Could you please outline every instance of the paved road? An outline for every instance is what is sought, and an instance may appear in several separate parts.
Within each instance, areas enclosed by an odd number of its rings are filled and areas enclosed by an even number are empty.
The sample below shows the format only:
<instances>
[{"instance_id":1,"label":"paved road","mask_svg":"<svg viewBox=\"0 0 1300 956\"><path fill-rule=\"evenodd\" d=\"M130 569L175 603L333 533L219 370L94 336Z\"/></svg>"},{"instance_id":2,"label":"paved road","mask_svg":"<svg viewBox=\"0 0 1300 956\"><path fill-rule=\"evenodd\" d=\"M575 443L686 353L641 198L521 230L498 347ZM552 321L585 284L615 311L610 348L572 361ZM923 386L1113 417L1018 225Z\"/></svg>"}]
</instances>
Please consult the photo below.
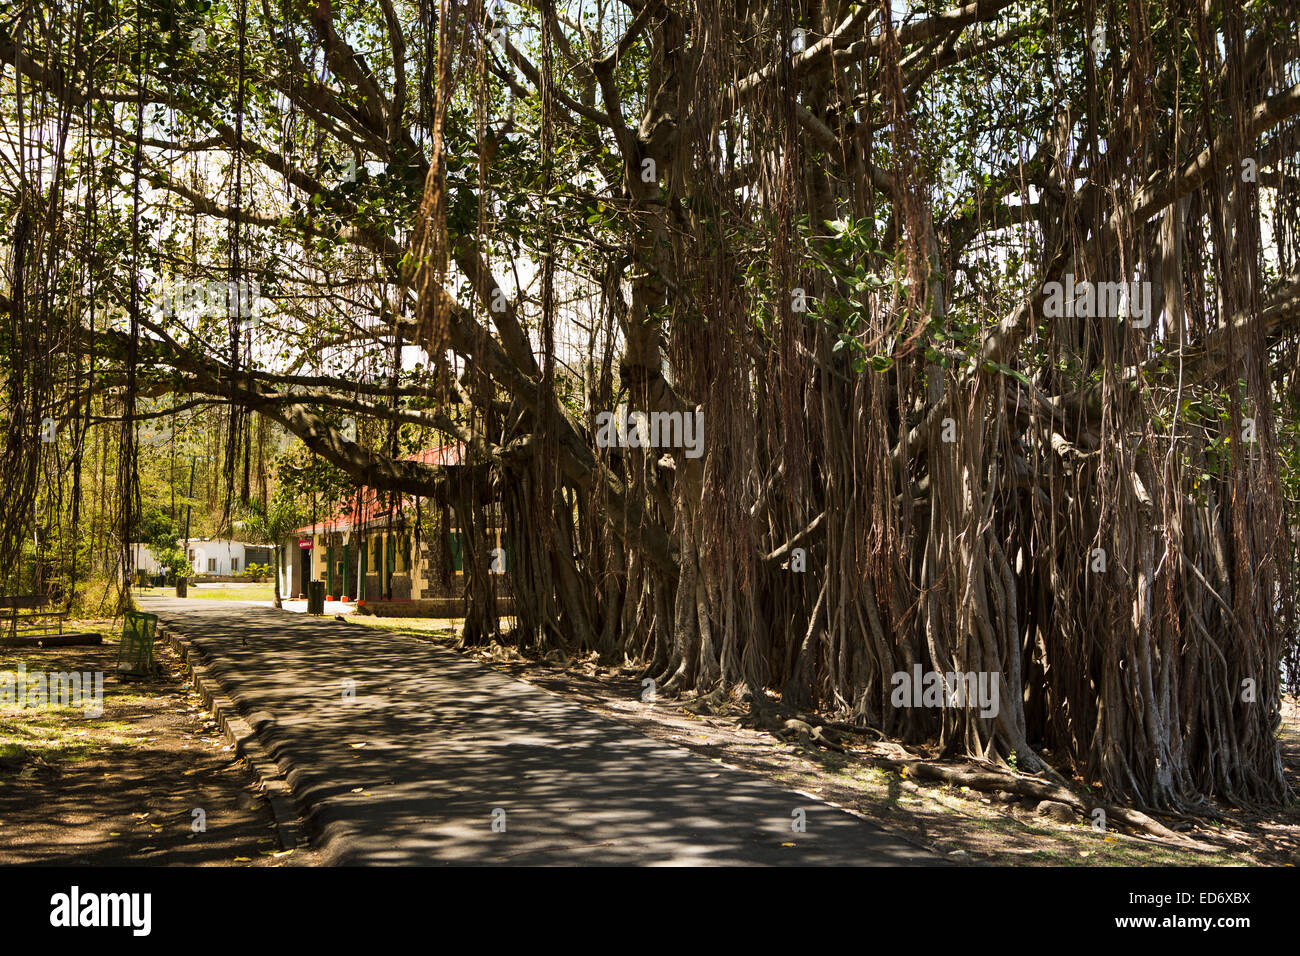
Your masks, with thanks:
<instances>
[{"instance_id":1,"label":"paved road","mask_svg":"<svg viewBox=\"0 0 1300 956\"><path fill-rule=\"evenodd\" d=\"M560 697L427 642L382 631L231 602L147 598L139 604L200 647L226 691L254 722L275 759L294 768L289 779L329 861L342 864L788 864L912 865L942 862L938 857L846 812L649 737ZM796 809L806 813L806 833L791 832ZM346 681L353 682L355 697L345 701Z\"/></svg>"}]
</instances>

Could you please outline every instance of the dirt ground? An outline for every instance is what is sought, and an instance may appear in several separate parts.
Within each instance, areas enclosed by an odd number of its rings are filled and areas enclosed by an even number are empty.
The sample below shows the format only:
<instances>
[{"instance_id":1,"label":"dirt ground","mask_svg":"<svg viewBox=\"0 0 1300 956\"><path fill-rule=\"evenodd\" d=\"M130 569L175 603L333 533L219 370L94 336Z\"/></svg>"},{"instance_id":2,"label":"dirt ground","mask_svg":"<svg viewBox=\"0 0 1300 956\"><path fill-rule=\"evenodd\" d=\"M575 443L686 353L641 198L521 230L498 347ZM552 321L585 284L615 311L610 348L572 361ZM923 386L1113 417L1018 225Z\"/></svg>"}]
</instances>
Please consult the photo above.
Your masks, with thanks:
<instances>
[{"instance_id":1,"label":"dirt ground","mask_svg":"<svg viewBox=\"0 0 1300 956\"><path fill-rule=\"evenodd\" d=\"M34 650L0 650L0 672L16 673L23 663L29 676L38 672L103 671L103 716L95 717L78 708L0 706L0 864L98 865L189 865L278 866L300 861L303 851L280 851L272 818L253 776L214 723L189 684L186 666L164 645L157 645L158 676L147 681L126 681L116 676L117 643L100 646ZM109 622L78 622L69 629L115 634ZM201 810L206 829L198 831L196 810Z\"/></svg>"},{"instance_id":2,"label":"dirt ground","mask_svg":"<svg viewBox=\"0 0 1300 956\"><path fill-rule=\"evenodd\" d=\"M777 738L769 733L739 725L748 708L739 704L716 714L694 714L687 707L691 701L641 701L642 685L631 669L597 667L593 661L559 662L530 661L500 647L470 652L477 659L545 689L572 698L596 712L634 725L647 735L682 745L722 764L750 770L840 806L962 862L1002 865L1155 866L1184 865L1257 865L1292 866L1300 862L1300 804L1263 814L1218 806L1219 819L1161 816L1159 821L1205 851L1124 831L1112 825L1099 833L1083 815L1063 823L1037 812L1039 801L1005 792L987 793L949 785L919 784L900 773L870 765L871 758L930 758L933 754L906 750L897 743L861 737L842 754ZM455 622L357 617L354 621L454 647L456 640ZM1293 698L1286 703L1282 733L1284 770L1293 790L1300 795L1300 707Z\"/></svg>"}]
</instances>

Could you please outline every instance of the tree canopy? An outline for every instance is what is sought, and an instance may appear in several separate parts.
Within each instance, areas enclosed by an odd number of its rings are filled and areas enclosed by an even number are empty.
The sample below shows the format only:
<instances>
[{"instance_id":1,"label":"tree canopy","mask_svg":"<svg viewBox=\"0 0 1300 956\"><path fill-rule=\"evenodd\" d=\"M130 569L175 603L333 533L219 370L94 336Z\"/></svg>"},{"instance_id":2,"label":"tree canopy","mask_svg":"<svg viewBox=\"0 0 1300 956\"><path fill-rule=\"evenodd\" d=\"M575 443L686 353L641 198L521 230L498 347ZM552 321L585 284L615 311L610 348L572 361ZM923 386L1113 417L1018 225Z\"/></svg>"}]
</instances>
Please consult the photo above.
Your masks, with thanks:
<instances>
[{"instance_id":1,"label":"tree canopy","mask_svg":"<svg viewBox=\"0 0 1300 956\"><path fill-rule=\"evenodd\" d=\"M109 509L103 533L122 558L141 517L140 455L198 414L222 428L212 456L227 507L268 498L269 428L301 444L295 475L334 499L359 485L452 510L471 541L498 500L516 552L513 627L497 620L486 554L466 566L471 603L463 638L639 662L662 690L829 710L885 733L1037 772L1067 771L1115 796L1156 808L1281 802L1286 793L1276 737L1283 684L1300 680L1293 587L1298 465L1300 41L1295 5L1278 0L974 0L722 2L667 0L35 1L0 7L0 189L4 382L0 570L17 577L34 530L84 523L82 461L94 460ZM969 700L900 708L894 679L915 669L993 675L1001 694L996 716ZM453 469L409 459L415 449L459 442L467 464ZM654 415L670 439L649 448L622 409ZM702 455L688 455L670 422L703 427ZM599 440L598 415L620 421L619 441ZM60 574L94 562L70 545Z\"/></svg>"}]
</instances>

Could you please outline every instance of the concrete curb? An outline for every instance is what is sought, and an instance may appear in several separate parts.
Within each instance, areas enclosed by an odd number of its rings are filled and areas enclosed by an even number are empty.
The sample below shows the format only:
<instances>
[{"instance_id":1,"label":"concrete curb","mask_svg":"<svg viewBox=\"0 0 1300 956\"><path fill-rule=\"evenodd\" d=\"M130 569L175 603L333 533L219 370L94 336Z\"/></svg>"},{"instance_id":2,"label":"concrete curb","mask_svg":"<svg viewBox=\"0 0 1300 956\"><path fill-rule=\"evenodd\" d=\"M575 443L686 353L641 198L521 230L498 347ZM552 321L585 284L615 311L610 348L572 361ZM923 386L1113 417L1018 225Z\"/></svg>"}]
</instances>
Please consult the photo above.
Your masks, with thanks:
<instances>
[{"instance_id":1,"label":"concrete curb","mask_svg":"<svg viewBox=\"0 0 1300 956\"><path fill-rule=\"evenodd\" d=\"M225 693L223 686L206 662L203 652L176 630L164 627L160 622L157 629L159 635L189 667L193 686L238 755L247 762L260 782L275 820L277 837L281 850L295 849L304 844L304 826L291 790L277 765L269 756L252 724L240 714L235 702Z\"/></svg>"}]
</instances>

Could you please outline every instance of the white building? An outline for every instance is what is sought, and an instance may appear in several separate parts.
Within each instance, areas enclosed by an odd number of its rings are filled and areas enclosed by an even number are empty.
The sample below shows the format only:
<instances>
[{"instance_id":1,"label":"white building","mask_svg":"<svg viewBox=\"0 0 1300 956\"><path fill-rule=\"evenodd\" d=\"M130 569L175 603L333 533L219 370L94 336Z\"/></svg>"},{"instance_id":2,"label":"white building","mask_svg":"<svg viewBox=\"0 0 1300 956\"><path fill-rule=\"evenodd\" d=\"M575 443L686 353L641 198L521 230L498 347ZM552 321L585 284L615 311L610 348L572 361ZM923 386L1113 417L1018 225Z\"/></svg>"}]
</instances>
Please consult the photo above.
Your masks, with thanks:
<instances>
[{"instance_id":1,"label":"white building","mask_svg":"<svg viewBox=\"0 0 1300 956\"><path fill-rule=\"evenodd\" d=\"M162 573L162 569L148 545L141 543L134 543L129 546L131 550L133 566L137 571L143 571L148 574L155 575Z\"/></svg>"},{"instance_id":2,"label":"white building","mask_svg":"<svg viewBox=\"0 0 1300 956\"><path fill-rule=\"evenodd\" d=\"M233 575L243 573L250 564L266 565L271 563L271 549L267 546L251 545L229 539L188 539L183 544L194 575Z\"/></svg>"}]
</instances>

